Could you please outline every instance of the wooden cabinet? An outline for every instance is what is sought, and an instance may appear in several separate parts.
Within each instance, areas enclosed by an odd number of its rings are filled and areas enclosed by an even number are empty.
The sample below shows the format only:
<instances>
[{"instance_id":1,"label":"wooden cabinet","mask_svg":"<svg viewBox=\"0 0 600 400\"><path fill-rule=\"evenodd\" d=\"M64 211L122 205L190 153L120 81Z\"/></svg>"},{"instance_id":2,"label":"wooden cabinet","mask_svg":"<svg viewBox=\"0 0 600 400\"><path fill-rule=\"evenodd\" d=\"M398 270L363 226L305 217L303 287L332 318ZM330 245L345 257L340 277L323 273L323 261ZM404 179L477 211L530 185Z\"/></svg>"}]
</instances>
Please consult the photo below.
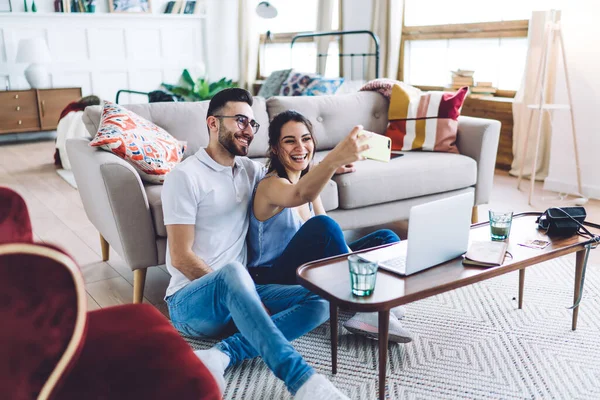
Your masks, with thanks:
<instances>
[{"instance_id":1,"label":"wooden cabinet","mask_svg":"<svg viewBox=\"0 0 600 400\"><path fill-rule=\"evenodd\" d=\"M512 112L513 98L494 97L488 98L474 98L466 97L461 113L463 115L498 120L502 123L496 162L496 169L510 170L513 159L513 116Z\"/></svg>"},{"instance_id":2,"label":"wooden cabinet","mask_svg":"<svg viewBox=\"0 0 600 400\"><path fill-rule=\"evenodd\" d=\"M60 88L58 89L34 89L18 91L0 91L0 134L13 133L42 131L56 129L61 111L71 102L81 99L81 88Z\"/></svg>"}]
</instances>

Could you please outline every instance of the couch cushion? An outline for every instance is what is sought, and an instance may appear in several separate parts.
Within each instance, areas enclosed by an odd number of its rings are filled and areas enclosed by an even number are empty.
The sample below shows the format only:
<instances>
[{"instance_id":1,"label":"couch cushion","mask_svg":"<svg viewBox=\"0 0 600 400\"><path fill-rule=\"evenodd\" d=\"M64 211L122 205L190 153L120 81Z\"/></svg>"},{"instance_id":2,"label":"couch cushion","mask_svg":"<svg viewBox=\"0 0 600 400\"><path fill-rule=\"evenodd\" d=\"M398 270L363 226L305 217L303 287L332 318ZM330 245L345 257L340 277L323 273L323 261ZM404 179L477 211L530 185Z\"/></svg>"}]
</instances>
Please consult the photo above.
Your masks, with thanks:
<instances>
[{"instance_id":1,"label":"couch cushion","mask_svg":"<svg viewBox=\"0 0 600 400\"><path fill-rule=\"evenodd\" d=\"M343 209L350 209L449 191L469 187L476 183L477 166L475 160L469 157L457 154L422 152L404 152L404 156L393 159L388 163L370 160L355 162L356 172L332 177L337 183L339 198L339 206Z\"/></svg>"},{"instance_id":2,"label":"couch cushion","mask_svg":"<svg viewBox=\"0 0 600 400\"><path fill-rule=\"evenodd\" d=\"M103 108L101 122L97 135L90 141L90 146L99 147L116 155L128 162L134 167L144 181L152 183L163 183L166 176L182 159L185 146L185 142L179 141L159 126L116 104L105 101Z\"/></svg>"},{"instance_id":3,"label":"couch cushion","mask_svg":"<svg viewBox=\"0 0 600 400\"><path fill-rule=\"evenodd\" d=\"M318 74L312 73L304 73L300 72L292 71L287 78L281 85L280 90L278 94L281 96L301 96L312 81L318 77Z\"/></svg>"},{"instance_id":4,"label":"couch cushion","mask_svg":"<svg viewBox=\"0 0 600 400\"><path fill-rule=\"evenodd\" d=\"M187 147L184 154L184 158L196 152L199 148L208 146L209 138L206 122L206 114L208 109L209 101L200 102L171 102L125 105L124 107L133 112L163 128L178 140L187 141ZM266 110L266 104L264 99L260 97L254 97L253 111L255 119L261 126L249 149L249 157L266 155L268 140L268 130L269 120ZM102 110L102 106L91 106L86 108L83 118L84 123L91 136L95 137L98 130Z\"/></svg>"},{"instance_id":5,"label":"couch cushion","mask_svg":"<svg viewBox=\"0 0 600 400\"><path fill-rule=\"evenodd\" d=\"M344 81L344 78L326 78L320 76L316 78L307 86L302 95L309 96L314 96L331 95L335 94Z\"/></svg>"},{"instance_id":6,"label":"couch cushion","mask_svg":"<svg viewBox=\"0 0 600 400\"><path fill-rule=\"evenodd\" d=\"M364 129L382 134L385 133L388 123L388 100L376 92L360 92L346 95L321 96L273 97L267 100L267 110L271 119L279 113L289 109L293 109L301 113L309 119L313 125L317 143L317 150L327 150L331 149L350 132L355 125L363 125Z\"/></svg>"},{"instance_id":7,"label":"couch cushion","mask_svg":"<svg viewBox=\"0 0 600 400\"><path fill-rule=\"evenodd\" d=\"M267 98L278 95L280 91L282 84L286 81L290 74L292 70L290 69L285 69L283 70L273 71L262 85L258 93L258 95L262 97Z\"/></svg>"}]
</instances>

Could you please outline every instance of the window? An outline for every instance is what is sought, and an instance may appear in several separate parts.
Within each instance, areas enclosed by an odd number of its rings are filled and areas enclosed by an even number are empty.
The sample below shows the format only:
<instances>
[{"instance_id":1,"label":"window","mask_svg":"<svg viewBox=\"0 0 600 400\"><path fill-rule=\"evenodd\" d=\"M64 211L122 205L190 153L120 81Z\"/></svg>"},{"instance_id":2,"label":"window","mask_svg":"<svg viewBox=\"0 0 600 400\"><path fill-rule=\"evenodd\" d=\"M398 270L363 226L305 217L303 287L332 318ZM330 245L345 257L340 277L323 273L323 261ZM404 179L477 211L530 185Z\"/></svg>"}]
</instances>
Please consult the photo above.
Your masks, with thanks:
<instances>
[{"instance_id":1,"label":"window","mask_svg":"<svg viewBox=\"0 0 600 400\"><path fill-rule=\"evenodd\" d=\"M405 0L404 23L402 34L401 64L402 68L399 78L415 86L448 87L451 82L451 71L458 69L473 70L475 82L479 81L492 82L493 86L505 91L516 91L520 85L526 62L528 20L533 10L550 9L555 2L551 0L507 0L490 2L477 0L456 0L452 2L433 0Z\"/></svg>"},{"instance_id":2,"label":"window","mask_svg":"<svg viewBox=\"0 0 600 400\"><path fill-rule=\"evenodd\" d=\"M271 19L259 19L258 25L261 32L261 38L259 52L259 65L258 74L260 79L266 79L273 71L282 69L293 68L303 72L316 72L317 58L317 51L316 44L313 40L307 41L296 41L292 50L290 46L292 38L298 33L307 32L315 32L317 28L318 0L304 0L300 6L298 2L285 0L271 3L278 9L278 17ZM325 76L339 76L338 51L338 41L332 41L329 46L327 67L325 72ZM332 30L338 30L339 24L339 12L337 0L333 7ZM271 35L267 39L267 30Z\"/></svg>"}]
</instances>

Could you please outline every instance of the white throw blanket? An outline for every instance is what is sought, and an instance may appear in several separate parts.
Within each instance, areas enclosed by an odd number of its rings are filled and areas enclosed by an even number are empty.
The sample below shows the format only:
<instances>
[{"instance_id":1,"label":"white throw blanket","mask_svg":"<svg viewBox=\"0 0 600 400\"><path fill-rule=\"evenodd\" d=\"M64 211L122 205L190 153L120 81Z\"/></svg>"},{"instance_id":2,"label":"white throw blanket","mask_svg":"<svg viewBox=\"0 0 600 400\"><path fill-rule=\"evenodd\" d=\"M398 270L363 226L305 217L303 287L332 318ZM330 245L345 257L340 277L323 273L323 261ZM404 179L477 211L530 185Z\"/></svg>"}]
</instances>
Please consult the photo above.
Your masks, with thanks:
<instances>
[{"instance_id":1,"label":"white throw blanket","mask_svg":"<svg viewBox=\"0 0 600 400\"><path fill-rule=\"evenodd\" d=\"M68 157L66 149L66 140L73 138L91 138L82 120L83 111L72 111L60 120L57 129L57 133L56 148L58 149L63 169L71 170L71 166Z\"/></svg>"}]
</instances>

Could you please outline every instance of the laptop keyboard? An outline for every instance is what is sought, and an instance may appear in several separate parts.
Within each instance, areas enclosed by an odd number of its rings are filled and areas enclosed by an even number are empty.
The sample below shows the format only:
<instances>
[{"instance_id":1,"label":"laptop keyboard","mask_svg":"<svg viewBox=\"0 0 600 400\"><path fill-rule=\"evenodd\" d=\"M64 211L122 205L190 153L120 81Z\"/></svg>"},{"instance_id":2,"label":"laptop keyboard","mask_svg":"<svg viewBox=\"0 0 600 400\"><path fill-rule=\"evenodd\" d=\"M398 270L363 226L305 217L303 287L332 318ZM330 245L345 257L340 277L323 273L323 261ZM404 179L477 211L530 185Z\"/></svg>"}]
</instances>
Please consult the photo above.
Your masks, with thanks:
<instances>
[{"instance_id":1,"label":"laptop keyboard","mask_svg":"<svg viewBox=\"0 0 600 400\"><path fill-rule=\"evenodd\" d=\"M395 270L399 272L400 273L405 274L406 270L406 255L402 255L402 256L397 257L384 261L383 264L384 264L390 268Z\"/></svg>"}]
</instances>

